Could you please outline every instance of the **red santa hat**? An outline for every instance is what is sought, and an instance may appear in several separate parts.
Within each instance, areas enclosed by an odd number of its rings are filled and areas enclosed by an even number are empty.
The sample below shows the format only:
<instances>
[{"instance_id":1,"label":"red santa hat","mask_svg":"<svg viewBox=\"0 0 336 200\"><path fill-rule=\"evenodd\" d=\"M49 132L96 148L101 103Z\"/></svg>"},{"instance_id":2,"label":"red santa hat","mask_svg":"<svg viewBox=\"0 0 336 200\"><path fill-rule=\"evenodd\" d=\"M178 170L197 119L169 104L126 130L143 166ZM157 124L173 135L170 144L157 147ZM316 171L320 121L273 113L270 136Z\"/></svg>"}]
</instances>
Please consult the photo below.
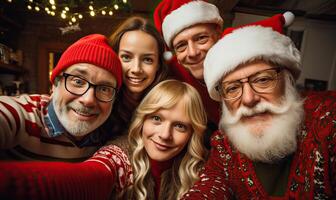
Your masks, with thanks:
<instances>
[{"instance_id":1,"label":"red santa hat","mask_svg":"<svg viewBox=\"0 0 336 200\"><path fill-rule=\"evenodd\" d=\"M80 39L66 49L62 55L53 71L50 80L53 84L55 79L62 71L75 64L80 63L89 63L95 65L108 71L113 74L117 81L118 88L120 88L122 81L122 69L120 61L117 55L109 45L106 37L100 34L91 34Z\"/></svg>"},{"instance_id":2,"label":"red santa hat","mask_svg":"<svg viewBox=\"0 0 336 200\"><path fill-rule=\"evenodd\" d=\"M169 48L171 48L171 43L173 38L180 32L184 29L196 24L205 23L210 23L219 25L220 28L222 28L223 20L220 15L217 7L214 5L202 0L162 0L156 8L154 12L154 22L157 29L163 36L166 43Z\"/></svg>"},{"instance_id":3,"label":"red santa hat","mask_svg":"<svg viewBox=\"0 0 336 200\"><path fill-rule=\"evenodd\" d=\"M220 101L220 97L216 89L219 81L226 75L235 69L239 65L255 58L259 58L276 63L289 69L295 79L297 79L301 71L301 56L291 39L283 34L283 26L288 26L294 21L294 15L290 11L283 14L279 14L265 20L235 28L229 28L224 31L221 38L208 52L204 62L204 79L211 98L217 101Z\"/></svg>"}]
</instances>

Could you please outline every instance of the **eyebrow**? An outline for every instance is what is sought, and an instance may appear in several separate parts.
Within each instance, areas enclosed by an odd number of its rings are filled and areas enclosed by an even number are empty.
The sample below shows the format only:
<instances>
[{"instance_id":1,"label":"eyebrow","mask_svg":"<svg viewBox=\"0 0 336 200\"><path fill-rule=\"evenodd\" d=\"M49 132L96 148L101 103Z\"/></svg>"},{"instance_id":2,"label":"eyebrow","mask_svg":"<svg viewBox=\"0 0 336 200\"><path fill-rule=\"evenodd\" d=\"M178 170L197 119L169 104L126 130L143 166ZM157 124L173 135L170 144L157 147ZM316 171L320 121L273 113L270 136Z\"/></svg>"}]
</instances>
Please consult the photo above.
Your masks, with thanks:
<instances>
[{"instance_id":1,"label":"eyebrow","mask_svg":"<svg viewBox=\"0 0 336 200\"><path fill-rule=\"evenodd\" d=\"M126 53L131 54L133 55L134 53L130 51L122 49L118 51L120 52L118 53L122 52ZM152 56L156 54L154 51L152 52L141 55L144 56Z\"/></svg>"},{"instance_id":2,"label":"eyebrow","mask_svg":"<svg viewBox=\"0 0 336 200\"><path fill-rule=\"evenodd\" d=\"M80 76L86 80L89 81L87 76L90 74L85 70L81 69L73 69L75 70L68 72L71 73L76 73L72 75ZM103 85L115 87L116 85L116 81L110 81L104 80L102 81L101 81L97 83L93 83L93 84L98 85ZM115 78L114 74L113 77ZM80 74L77 74L78 73Z\"/></svg>"}]
</instances>

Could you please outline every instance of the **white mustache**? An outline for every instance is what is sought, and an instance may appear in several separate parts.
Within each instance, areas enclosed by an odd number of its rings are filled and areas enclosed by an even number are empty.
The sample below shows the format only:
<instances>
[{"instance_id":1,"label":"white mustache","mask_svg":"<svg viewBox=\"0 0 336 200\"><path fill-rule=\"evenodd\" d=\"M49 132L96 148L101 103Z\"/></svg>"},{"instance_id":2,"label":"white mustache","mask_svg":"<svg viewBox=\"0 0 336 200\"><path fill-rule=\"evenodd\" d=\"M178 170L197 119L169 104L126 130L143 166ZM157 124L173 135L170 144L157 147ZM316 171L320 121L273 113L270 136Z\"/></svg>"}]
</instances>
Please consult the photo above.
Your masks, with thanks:
<instances>
[{"instance_id":1,"label":"white mustache","mask_svg":"<svg viewBox=\"0 0 336 200\"><path fill-rule=\"evenodd\" d=\"M225 117L222 119L225 124L236 124L242 117L246 117L262 113L267 112L275 114L281 114L286 112L290 108L290 104L288 103L283 103L279 105L275 105L268 102L260 102L254 107L253 108L249 108L245 106L241 106L237 111L235 114L231 114L226 108L224 112L227 112L227 115L231 115L231 117Z\"/></svg>"},{"instance_id":2,"label":"white mustache","mask_svg":"<svg viewBox=\"0 0 336 200\"><path fill-rule=\"evenodd\" d=\"M67 105L67 109L72 109L79 113L82 113L88 115L97 115L101 112L95 110L95 109L88 107L83 106L74 102L72 102Z\"/></svg>"}]
</instances>

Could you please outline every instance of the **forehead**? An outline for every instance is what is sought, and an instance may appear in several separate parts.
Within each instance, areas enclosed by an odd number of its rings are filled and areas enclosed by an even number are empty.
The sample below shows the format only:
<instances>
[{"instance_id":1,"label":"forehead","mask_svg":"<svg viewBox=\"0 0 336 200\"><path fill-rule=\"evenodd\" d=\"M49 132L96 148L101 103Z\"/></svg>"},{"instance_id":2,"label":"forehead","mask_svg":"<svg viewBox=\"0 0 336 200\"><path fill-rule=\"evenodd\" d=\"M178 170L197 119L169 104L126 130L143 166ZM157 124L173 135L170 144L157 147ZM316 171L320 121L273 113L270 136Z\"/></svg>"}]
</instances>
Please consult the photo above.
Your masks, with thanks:
<instances>
[{"instance_id":1,"label":"forehead","mask_svg":"<svg viewBox=\"0 0 336 200\"><path fill-rule=\"evenodd\" d=\"M156 40L153 36L148 33L138 30L134 30L136 31L129 31L123 34L123 35L120 41L119 47L119 51L123 51L140 52L144 51L144 50L152 52L158 52L158 45Z\"/></svg>"},{"instance_id":2,"label":"forehead","mask_svg":"<svg viewBox=\"0 0 336 200\"><path fill-rule=\"evenodd\" d=\"M114 85L116 85L116 79L114 75L109 71L107 70L92 64L88 63L76 63L65 70L66 73L71 73L69 74L81 76L94 83L104 83Z\"/></svg>"},{"instance_id":3,"label":"forehead","mask_svg":"<svg viewBox=\"0 0 336 200\"><path fill-rule=\"evenodd\" d=\"M244 78L249 76L260 71L267 69L274 67L273 66L267 63L262 61L258 61L258 62L249 63L238 66L235 70L229 73L222 78L222 82L227 81L232 81Z\"/></svg>"},{"instance_id":4,"label":"forehead","mask_svg":"<svg viewBox=\"0 0 336 200\"><path fill-rule=\"evenodd\" d=\"M186 97L184 97L179 100L178 100L176 104L170 108L164 109L166 108L159 109L156 113L163 115L166 119L170 119L172 121L177 121L182 122L187 124L191 124L191 120L188 114L187 113Z\"/></svg>"},{"instance_id":5,"label":"forehead","mask_svg":"<svg viewBox=\"0 0 336 200\"><path fill-rule=\"evenodd\" d=\"M182 40L185 40L190 39L195 36L197 35L206 33L207 34L211 34L216 32L216 26L212 24L199 24L192 26L185 29L178 33L173 40L173 44L177 43Z\"/></svg>"}]
</instances>

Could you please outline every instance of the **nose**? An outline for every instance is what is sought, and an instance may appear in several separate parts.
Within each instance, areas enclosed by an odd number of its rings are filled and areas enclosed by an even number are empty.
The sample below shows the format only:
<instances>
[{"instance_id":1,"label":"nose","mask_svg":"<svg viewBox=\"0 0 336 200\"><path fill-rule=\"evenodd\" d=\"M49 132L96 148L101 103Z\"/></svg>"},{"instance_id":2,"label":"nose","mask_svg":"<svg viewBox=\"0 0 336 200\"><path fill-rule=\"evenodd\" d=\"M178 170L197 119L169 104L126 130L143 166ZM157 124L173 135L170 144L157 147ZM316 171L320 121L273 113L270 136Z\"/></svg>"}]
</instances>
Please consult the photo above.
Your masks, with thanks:
<instances>
[{"instance_id":1,"label":"nose","mask_svg":"<svg viewBox=\"0 0 336 200\"><path fill-rule=\"evenodd\" d=\"M94 106L96 102L95 92L93 87L90 87L88 91L86 93L79 97L79 102L83 105L89 107Z\"/></svg>"},{"instance_id":2,"label":"nose","mask_svg":"<svg viewBox=\"0 0 336 200\"><path fill-rule=\"evenodd\" d=\"M194 57L198 56L199 52L200 52L198 48L197 49L197 45L193 42L189 42L188 45L188 47L187 52L189 57Z\"/></svg>"},{"instance_id":3,"label":"nose","mask_svg":"<svg viewBox=\"0 0 336 200\"><path fill-rule=\"evenodd\" d=\"M139 59L134 59L134 60L131 64L130 72L131 71L133 73L140 73L142 70L141 65L141 61L140 63Z\"/></svg>"},{"instance_id":4,"label":"nose","mask_svg":"<svg viewBox=\"0 0 336 200\"><path fill-rule=\"evenodd\" d=\"M254 107L260 100L260 96L256 93L255 93L253 89L248 82L244 82L243 84L243 88L241 100L242 100L242 104L248 107Z\"/></svg>"},{"instance_id":5,"label":"nose","mask_svg":"<svg viewBox=\"0 0 336 200\"><path fill-rule=\"evenodd\" d=\"M159 132L159 137L163 140L167 140L171 139L172 135L171 134L171 129L169 124L164 124L160 127L162 127L160 131Z\"/></svg>"}]
</instances>

